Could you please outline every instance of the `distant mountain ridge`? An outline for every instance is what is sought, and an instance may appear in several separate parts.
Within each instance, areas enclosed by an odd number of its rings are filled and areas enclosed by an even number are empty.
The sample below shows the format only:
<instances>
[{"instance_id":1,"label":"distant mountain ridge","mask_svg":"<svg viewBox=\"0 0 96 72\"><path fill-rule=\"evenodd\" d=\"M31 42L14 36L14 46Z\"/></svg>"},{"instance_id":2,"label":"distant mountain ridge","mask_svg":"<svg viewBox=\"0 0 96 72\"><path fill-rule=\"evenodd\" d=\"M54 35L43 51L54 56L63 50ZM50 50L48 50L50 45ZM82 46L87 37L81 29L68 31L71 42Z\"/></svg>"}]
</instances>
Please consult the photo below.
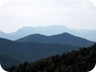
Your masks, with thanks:
<instances>
[{"instance_id":1,"label":"distant mountain ridge","mask_svg":"<svg viewBox=\"0 0 96 72\"><path fill-rule=\"evenodd\" d=\"M82 47L87 47L92 45L93 43L94 45L94 42L86 40L86 39L75 36L68 33L63 33L61 34L49 36L42 35L40 34L34 34L24 37L20 39L16 40L16 42L20 42L31 43L35 43L33 42L40 43L44 43L53 44L51 43L55 44L54 43L60 44L64 44L73 46Z\"/></svg>"},{"instance_id":2,"label":"distant mountain ridge","mask_svg":"<svg viewBox=\"0 0 96 72\"><path fill-rule=\"evenodd\" d=\"M31 34L41 34L49 36L52 35L60 34L66 32L67 32L76 36L78 36L89 40L94 41L96 42L96 37L95 39L96 35L96 30L76 30L62 26L57 26L53 25L55 26L51 26L39 27L24 27L13 33L8 34L1 32L0 33L0 37L2 38L6 38L12 40L16 40L23 37L27 36Z\"/></svg>"}]
</instances>

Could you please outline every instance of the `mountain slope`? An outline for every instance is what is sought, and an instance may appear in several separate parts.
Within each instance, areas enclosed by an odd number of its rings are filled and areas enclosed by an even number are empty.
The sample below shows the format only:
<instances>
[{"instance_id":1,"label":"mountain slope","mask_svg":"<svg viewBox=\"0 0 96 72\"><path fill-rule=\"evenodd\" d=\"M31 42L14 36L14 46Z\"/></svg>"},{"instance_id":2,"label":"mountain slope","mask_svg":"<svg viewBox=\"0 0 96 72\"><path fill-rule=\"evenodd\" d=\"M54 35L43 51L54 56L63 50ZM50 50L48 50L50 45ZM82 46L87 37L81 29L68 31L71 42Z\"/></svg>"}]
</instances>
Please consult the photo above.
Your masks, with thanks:
<instances>
[{"instance_id":1,"label":"mountain slope","mask_svg":"<svg viewBox=\"0 0 96 72\"><path fill-rule=\"evenodd\" d=\"M86 39L75 36L68 33L64 33L60 34L51 36L46 36L38 34L35 34L24 37L15 41L20 42L35 43L33 42L41 43L45 43L52 44L50 43L64 44L75 46L80 47L87 47L92 45L93 43L94 45L94 42L86 40Z\"/></svg>"},{"instance_id":2,"label":"mountain slope","mask_svg":"<svg viewBox=\"0 0 96 72\"><path fill-rule=\"evenodd\" d=\"M94 68L96 61L96 44L92 46L87 48L83 48L78 51L74 51L67 53L61 54L63 55L58 55L46 58L35 62L30 62L32 63L25 62L24 64L8 69L6 69L10 72L86 72L90 71Z\"/></svg>"},{"instance_id":3,"label":"mountain slope","mask_svg":"<svg viewBox=\"0 0 96 72\"><path fill-rule=\"evenodd\" d=\"M17 65L21 64L22 62L15 58L8 55L0 55L0 62L3 68L7 68Z\"/></svg>"},{"instance_id":4,"label":"mountain slope","mask_svg":"<svg viewBox=\"0 0 96 72\"><path fill-rule=\"evenodd\" d=\"M27 62L34 61L47 57L58 54L62 54L63 52L67 52L68 50L68 52L73 50L77 50L80 48L78 47L68 45L60 44L48 44L34 43L20 43L4 39L0 39L0 55L8 55L22 62L29 61Z\"/></svg>"}]
</instances>

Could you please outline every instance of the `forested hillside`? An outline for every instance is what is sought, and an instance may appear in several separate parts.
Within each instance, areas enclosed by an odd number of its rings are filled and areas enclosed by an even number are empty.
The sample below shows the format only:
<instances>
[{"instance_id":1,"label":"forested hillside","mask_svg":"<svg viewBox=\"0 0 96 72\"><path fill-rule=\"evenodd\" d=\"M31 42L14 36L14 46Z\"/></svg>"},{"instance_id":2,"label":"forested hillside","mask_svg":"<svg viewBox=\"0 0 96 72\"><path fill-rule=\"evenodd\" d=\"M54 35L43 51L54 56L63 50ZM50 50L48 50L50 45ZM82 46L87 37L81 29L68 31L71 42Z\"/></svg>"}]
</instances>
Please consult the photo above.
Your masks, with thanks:
<instances>
[{"instance_id":1,"label":"forested hillside","mask_svg":"<svg viewBox=\"0 0 96 72\"><path fill-rule=\"evenodd\" d=\"M96 44L93 45L93 46L86 48L82 48L78 51L66 52L61 55L58 55L46 58L35 62L29 63L25 62L25 63L20 65L16 67L14 66L9 69L5 69L8 70L10 72L87 72L94 68L96 61Z\"/></svg>"}]
</instances>

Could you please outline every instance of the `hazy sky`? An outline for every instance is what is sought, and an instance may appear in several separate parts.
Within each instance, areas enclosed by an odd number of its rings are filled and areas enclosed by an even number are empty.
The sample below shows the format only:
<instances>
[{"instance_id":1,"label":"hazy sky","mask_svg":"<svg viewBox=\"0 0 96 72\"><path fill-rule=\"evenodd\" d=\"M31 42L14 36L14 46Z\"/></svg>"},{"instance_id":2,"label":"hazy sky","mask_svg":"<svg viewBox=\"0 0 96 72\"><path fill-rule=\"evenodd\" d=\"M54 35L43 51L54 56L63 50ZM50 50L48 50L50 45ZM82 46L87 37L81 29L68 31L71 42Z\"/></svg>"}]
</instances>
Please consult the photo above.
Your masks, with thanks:
<instances>
[{"instance_id":1,"label":"hazy sky","mask_svg":"<svg viewBox=\"0 0 96 72\"><path fill-rule=\"evenodd\" d=\"M87 0L0 0L0 30L6 32L13 32L22 27L27 26L40 26L57 25L62 25L66 26L70 28L79 29L96 29L96 7L95 9L96 4L96 0L89 0L91 1Z\"/></svg>"}]
</instances>

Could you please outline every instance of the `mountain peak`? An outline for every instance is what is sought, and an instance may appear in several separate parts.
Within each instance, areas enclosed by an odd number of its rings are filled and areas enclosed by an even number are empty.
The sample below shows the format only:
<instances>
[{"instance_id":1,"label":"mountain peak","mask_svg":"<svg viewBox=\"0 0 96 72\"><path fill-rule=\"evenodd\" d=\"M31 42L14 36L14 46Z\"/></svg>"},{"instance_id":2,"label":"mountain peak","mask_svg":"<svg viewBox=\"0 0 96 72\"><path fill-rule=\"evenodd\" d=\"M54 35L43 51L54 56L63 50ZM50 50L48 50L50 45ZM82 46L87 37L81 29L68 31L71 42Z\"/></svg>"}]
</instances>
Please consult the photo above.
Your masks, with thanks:
<instances>
[{"instance_id":1,"label":"mountain peak","mask_svg":"<svg viewBox=\"0 0 96 72\"><path fill-rule=\"evenodd\" d=\"M72 35L66 32L61 34L62 35L71 35L72 37Z\"/></svg>"}]
</instances>

